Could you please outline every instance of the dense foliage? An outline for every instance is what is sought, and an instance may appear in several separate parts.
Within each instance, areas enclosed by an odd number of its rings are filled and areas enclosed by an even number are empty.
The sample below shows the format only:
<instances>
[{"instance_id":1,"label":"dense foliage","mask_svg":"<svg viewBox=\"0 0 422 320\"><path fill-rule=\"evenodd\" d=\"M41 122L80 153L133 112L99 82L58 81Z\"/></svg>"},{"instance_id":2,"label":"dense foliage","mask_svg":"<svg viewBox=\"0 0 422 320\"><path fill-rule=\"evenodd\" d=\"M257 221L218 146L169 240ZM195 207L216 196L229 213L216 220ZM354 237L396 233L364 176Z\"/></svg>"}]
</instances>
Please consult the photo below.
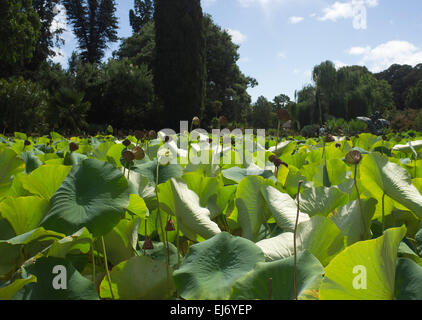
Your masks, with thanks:
<instances>
[{"instance_id":1,"label":"dense foliage","mask_svg":"<svg viewBox=\"0 0 422 320\"><path fill-rule=\"evenodd\" d=\"M206 61L205 50L206 46L203 22L203 15L200 0L181 0L177 1L167 0L155 0L154 18L156 34L155 38L156 46L156 54L153 67L155 91L157 96L163 104L166 111L166 128L178 129L179 125L179 119L191 119L197 115L202 116L204 109L206 72L205 59Z\"/></svg>"},{"instance_id":2,"label":"dense foliage","mask_svg":"<svg viewBox=\"0 0 422 320\"><path fill-rule=\"evenodd\" d=\"M39 137L16 132L13 137L0 136L0 299L30 300L49 299L121 299L212 299L307 300L358 299L363 300L422 299L422 136L416 132L390 134L383 138L368 134L350 137L329 136L306 139L300 136L284 138L279 144L271 137L266 138L264 147L253 135L254 149L249 151L264 157L261 163L226 164L222 159L212 164L183 162L189 151L198 150L199 141L208 141L209 136L201 136L184 147L180 134L171 136L138 133L122 141L110 135L66 138L55 132ZM197 155L213 158L222 151L220 145L204 149ZM224 150L235 160L238 149L230 146ZM66 286L65 290L54 290L59 278ZM171 155L176 162L168 164L164 159L165 154ZM58 265L64 267L59 273L53 271Z\"/></svg>"}]
</instances>

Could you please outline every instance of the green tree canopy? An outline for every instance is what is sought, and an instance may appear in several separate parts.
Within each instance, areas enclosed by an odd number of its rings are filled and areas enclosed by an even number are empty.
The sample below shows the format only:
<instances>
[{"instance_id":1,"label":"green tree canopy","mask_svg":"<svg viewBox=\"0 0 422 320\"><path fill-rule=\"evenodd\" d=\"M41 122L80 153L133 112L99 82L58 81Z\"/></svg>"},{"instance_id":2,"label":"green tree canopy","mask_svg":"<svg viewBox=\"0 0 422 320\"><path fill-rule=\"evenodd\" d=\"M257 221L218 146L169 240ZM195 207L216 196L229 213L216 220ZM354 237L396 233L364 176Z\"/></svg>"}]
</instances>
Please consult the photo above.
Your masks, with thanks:
<instances>
[{"instance_id":1,"label":"green tree canopy","mask_svg":"<svg viewBox=\"0 0 422 320\"><path fill-rule=\"evenodd\" d=\"M39 16L33 8L31 0L0 0L0 65L11 65L17 63L22 65L33 57L36 44L40 36L40 31L41 25Z\"/></svg>"},{"instance_id":2,"label":"green tree canopy","mask_svg":"<svg viewBox=\"0 0 422 320\"><path fill-rule=\"evenodd\" d=\"M107 47L108 42L114 42L118 40L117 36L118 22L117 18L115 14L116 8L115 0L63 0L66 10L68 19L73 27L73 31L77 38L83 59L87 62L94 63L99 63L104 56L104 52Z\"/></svg>"}]
</instances>

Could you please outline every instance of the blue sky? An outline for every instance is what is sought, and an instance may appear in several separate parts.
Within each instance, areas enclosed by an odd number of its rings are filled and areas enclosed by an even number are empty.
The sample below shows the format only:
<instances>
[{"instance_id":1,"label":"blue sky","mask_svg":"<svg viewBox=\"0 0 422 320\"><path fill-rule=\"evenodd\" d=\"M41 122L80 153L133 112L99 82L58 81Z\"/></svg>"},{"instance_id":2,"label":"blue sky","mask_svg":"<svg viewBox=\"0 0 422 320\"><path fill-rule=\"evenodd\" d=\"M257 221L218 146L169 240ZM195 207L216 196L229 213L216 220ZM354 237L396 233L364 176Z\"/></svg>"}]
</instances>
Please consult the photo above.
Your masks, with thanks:
<instances>
[{"instance_id":1,"label":"blue sky","mask_svg":"<svg viewBox=\"0 0 422 320\"><path fill-rule=\"evenodd\" d=\"M261 94L270 100L280 93L288 94L293 100L294 91L311 82L311 72L314 66L325 60L331 60L339 67L346 65L366 65L373 73L387 68L394 63L415 65L422 62L422 0L342 0L338 1L328 0L201 0L204 12L211 14L215 22L231 34L234 42L240 45L240 59L238 63L243 73L258 80L259 86L248 90L254 102ZM119 20L119 37L128 37L132 33L129 23L128 12L133 6L133 0L116 0ZM66 61L77 44L71 32L65 32L64 37L66 44L60 51L62 55L54 59L67 67ZM107 52L106 58L111 57L111 52L119 46L116 42Z\"/></svg>"}]
</instances>

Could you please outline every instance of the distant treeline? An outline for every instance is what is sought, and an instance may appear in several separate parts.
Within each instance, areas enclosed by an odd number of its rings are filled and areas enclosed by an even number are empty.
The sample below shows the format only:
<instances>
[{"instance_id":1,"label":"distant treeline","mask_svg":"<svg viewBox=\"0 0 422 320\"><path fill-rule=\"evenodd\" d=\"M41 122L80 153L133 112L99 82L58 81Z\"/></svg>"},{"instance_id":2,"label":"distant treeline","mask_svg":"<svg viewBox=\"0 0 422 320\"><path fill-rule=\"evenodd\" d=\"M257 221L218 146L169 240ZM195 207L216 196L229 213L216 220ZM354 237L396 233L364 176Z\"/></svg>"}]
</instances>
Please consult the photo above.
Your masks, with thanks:
<instances>
[{"instance_id":1,"label":"distant treeline","mask_svg":"<svg viewBox=\"0 0 422 320\"><path fill-rule=\"evenodd\" d=\"M134 9L127 13L134 33L130 37L123 39L110 60L103 62L106 49L110 43L118 41L117 30L116 4L114 0L3 0L0 16L0 128L2 132L22 131L44 133L53 130L66 134L96 133L110 126L121 130L176 128L179 120L190 120L195 116L200 117L202 127L217 127L219 116L225 116L233 127L246 127L273 128L277 126L277 110L284 109L289 111L293 129L299 130L309 125L319 125L333 118L351 119L378 111L391 120L404 114L395 110L416 110L422 108L422 64L415 67L394 65L384 72L373 74L363 67L346 67L336 70L335 65L327 60L313 69L313 84L304 87L292 97L281 94L270 101L261 96L254 104L246 90L259 84L255 79L243 74L237 64L239 57L238 49L227 32L214 23L211 16L203 14L199 0L134 0ZM78 46L72 54L66 70L50 60L57 54L55 48L63 43L62 37L63 29L54 25L54 19L63 7L69 23L78 41ZM413 118L418 116L405 111Z\"/></svg>"}]
</instances>

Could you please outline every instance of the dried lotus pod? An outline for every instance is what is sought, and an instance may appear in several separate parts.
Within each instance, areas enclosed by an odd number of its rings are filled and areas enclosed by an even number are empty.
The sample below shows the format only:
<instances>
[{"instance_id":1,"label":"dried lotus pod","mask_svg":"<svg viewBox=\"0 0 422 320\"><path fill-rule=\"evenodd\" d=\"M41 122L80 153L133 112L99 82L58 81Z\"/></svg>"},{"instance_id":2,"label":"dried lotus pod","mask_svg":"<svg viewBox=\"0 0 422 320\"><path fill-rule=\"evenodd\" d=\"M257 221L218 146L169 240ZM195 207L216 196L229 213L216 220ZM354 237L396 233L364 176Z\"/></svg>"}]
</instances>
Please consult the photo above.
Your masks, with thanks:
<instances>
[{"instance_id":1,"label":"dried lotus pod","mask_svg":"<svg viewBox=\"0 0 422 320\"><path fill-rule=\"evenodd\" d=\"M148 133L148 137L151 141L152 140L157 138L157 134L154 130L150 130Z\"/></svg>"},{"instance_id":2,"label":"dried lotus pod","mask_svg":"<svg viewBox=\"0 0 422 320\"><path fill-rule=\"evenodd\" d=\"M335 138L331 135L330 134L326 136L324 140L325 144L326 143L334 142L335 140Z\"/></svg>"},{"instance_id":3,"label":"dried lotus pod","mask_svg":"<svg viewBox=\"0 0 422 320\"><path fill-rule=\"evenodd\" d=\"M130 162L134 160L135 158L135 156L133 152L131 151L126 150L122 152L122 156L125 161Z\"/></svg>"},{"instance_id":4,"label":"dried lotus pod","mask_svg":"<svg viewBox=\"0 0 422 320\"><path fill-rule=\"evenodd\" d=\"M352 164L350 165L355 165L359 163L362 159L362 155L360 151L356 150L353 150L348 153L347 154L345 158L347 163Z\"/></svg>"},{"instance_id":5,"label":"dried lotus pod","mask_svg":"<svg viewBox=\"0 0 422 320\"><path fill-rule=\"evenodd\" d=\"M153 250L154 248L152 241L150 240L148 236L147 236L144 242L142 249L145 250Z\"/></svg>"},{"instance_id":6,"label":"dried lotus pod","mask_svg":"<svg viewBox=\"0 0 422 320\"><path fill-rule=\"evenodd\" d=\"M276 163L274 162L278 159L277 158L276 156L272 154L272 155L269 156L269 161L273 163Z\"/></svg>"},{"instance_id":7,"label":"dried lotus pod","mask_svg":"<svg viewBox=\"0 0 422 320\"><path fill-rule=\"evenodd\" d=\"M169 231L175 231L175 227L174 222L171 218L169 221L168 219L165 229L165 231L171 232Z\"/></svg>"},{"instance_id":8,"label":"dried lotus pod","mask_svg":"<svg viewBox=\"0 0 422 320\"><path fill-rule=\"evenodd\" d=\"M135 160L140 160L144 159L145 155L145 153L143 149L141 147L137 146L132 149L132 153L134 154Z\"/></svg>"},{"instance_id":9,"label":"dried lotus pod","mask_svg":"<svg viewBox=\"0 0 422 320\"><path fill-rule=\"evenodd\" d=\"M144 139L144 133L142 131L138 130L137 129L134 133L134 135L138 141L142 139L143 137Z\"/></svg>"},{"instance_id":10,"label":"dried lotus pod","mask_svg":"<svg viewBox=\"0 0 422 320\"><path fill-rule=\"evenodd\" d=\"M199 126L200 125L200 121L199 117L195 116L192 121L195 126Z\"/></svg>"},{"instance_id":11,"label":"dried lotus pod","mask_svg":"<svg viewBox=\"0 0 422 320\"><path fill-rule=\"evenodd\" d=\"M76 143L72 142L69 144L69 148L71 152L73 152L79 149L79 147Z\"/></svg>"},{"instance_id":12,"label":"dried lotus pod","mask_svg":"<svg viewBox=\"0 0 422 320\"><path fill-rule=\"evenodd\" d=\"M129 147L131 145L131 141L127 139L125 139L122 144L126 147Z\"/></svg>"}]
</instances>

